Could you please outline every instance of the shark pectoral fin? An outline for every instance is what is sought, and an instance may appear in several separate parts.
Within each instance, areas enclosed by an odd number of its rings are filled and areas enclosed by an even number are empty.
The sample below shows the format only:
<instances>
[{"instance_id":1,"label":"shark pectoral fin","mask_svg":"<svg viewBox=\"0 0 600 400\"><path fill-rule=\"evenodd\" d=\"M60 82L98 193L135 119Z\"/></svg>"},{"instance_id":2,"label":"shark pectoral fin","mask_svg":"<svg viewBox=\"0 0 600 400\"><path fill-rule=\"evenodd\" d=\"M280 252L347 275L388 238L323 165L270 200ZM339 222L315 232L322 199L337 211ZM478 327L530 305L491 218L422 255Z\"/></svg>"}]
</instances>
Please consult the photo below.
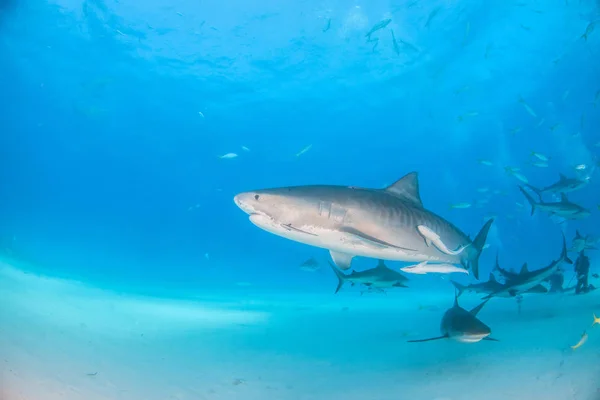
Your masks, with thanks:
<instances>
[{"instance_id":1,"label":"shark pectoral fin","mask_svg":"<svg viewBox=\"0 0 600 400\"><path fill-rule=\"evenodd\" d=\"M486 337L482 340L490 341L499 342L499 340L494 338L488 337Z\"/></svg>"},{"instance_id":2,"label":"shark pectoral fin","mask_svg":"<svg viewBox=\"0 0 600 400\"><path fill-rule=\"evenodd\" d=\"M346 253L342 253L331 250L330 249L330 254L334 263L335 263L337 267L343 270L345 270L349 269L351 265L352 259L354 256Z\"/></svg>"},{"instance_id":3,"label":"shark pectoral fin","mask_svg":"<svg viewBox=\"0 0 600 400\"><path fill-rule=\"evenodd\" d=\"M416 251L415 249L405 248L397 246L377 238L369 235L356 229L348 227L346 227L339 230L343 232L350 235L361 242L365 244L379 248L384 248L389 247L409 251Z\"/></svg>"},{"instance_id":4,"label":"shark pectoral fin","mask_svg":"<svg viewBox=\"0 0 600 400\"><path fill-rule=\"evenodd\" d=\"M413 343L424 342L438 340L443 339L447 339L448 337L448 335L444 335L442 336L436 337L424 339L413 340L409 340L406 342Z\"/></svg>"}]
</instances>

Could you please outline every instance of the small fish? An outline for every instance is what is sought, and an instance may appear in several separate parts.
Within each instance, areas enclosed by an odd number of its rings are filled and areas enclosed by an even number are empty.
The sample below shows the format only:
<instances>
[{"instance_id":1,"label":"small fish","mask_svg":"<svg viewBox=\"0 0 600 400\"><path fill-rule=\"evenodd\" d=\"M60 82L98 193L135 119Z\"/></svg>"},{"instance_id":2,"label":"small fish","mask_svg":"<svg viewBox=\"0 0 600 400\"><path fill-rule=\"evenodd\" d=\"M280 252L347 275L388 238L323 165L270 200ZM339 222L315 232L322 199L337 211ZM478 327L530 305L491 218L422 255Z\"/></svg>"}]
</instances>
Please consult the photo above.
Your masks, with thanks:
<instances>
[{"instance_id":1,"label":"small fish","mask_svg":"<svg viewBox=\"0 0 600 400\"><path fill-rule=\"evenodd\" d=\"M465 32L465 34L463 42L463 46L465 45L468 39L470 31L470 22L467 22Z\"/></svg>"},{"instance_id":2,"label":"small fish","mask_svg":"<svg viewBox=\"0 0 600 400\"><path fill-rule=\"evenodd\" d=\"M241 146L242 150L247 151L245 152L249 152L251 151L248 147L244 146Z\"/></svg>"},{"instance_id":3,"label":"small fish","mask_svg":"<svg viewBox=\"0 0 600 400\"><path fill-rule=\"evenodd\" d=\"M239 156L235 153L228 153L218 157L221 159L232 159L237 157Z\"/></svg>"},{"instance_id":4,"label":"small fish","mask_svg":"<svg viewBox=\"0 0 600 400\"><path fill-rule=\"evenodd\" d=\"M200 111L198 112L201 117L204 118L205 118L205 115Z\"/></svg>"},{"instance_id":5,"label":"small fish","mask_svg":"<svg viewBox=\"0 0 600 400\"><path fill-rule=\"evenodd\" d=\"M296 157L299 157L307 152L312 148L312 143L304 148L299 152L296 155Z\"/></svg>"},{"instance_id":6,"label":"small fish","mask_svg":"<svg viewBox=\"0 0 600 400\"><path fill-rule=\"evenodd\" d=\"M583 332L583 333L579 341L576 345L570 347L574 350L580 347L587 342L588 336L586 332Z\"/></svg>"},{"instance_id":7,"label":"small fish","mask_svg":"<svg viewBox=\"0 0 600 400\"><path fill-rule=\"evenodd\" d=\"M459 122L460 121L464 121L463 120L468 117L473 117L479 115L479 113L475 111L471 112L469 112L462 115L458 117Z\"/></svg>"},{"instance_id":8,"label":"small fish","mask_svg":"<svg viewBox=\"0 0 600 400\"><path fill-rule=\"evenodd\" d=\"M535 112L527 103L522 97L519 97L519 103L523 105L523 106L526 110L532 117L537 118L537 114Z\"/></svg>"},{"instance_id":9,"label":"small fish","mask_svg":"<svg viewBox=\"0 0 600 400\"><path fill-rule=\"evenodd\" d=\"M482 250L484 250L488 249L491 245L488 243L486 243L482 248Z\"/></svg>"},{"instance_id":10,"label":"small fish","mask_svg":"<svg viewBox=\"0 0 600 400\"><path fill-rule=\"evenodd\" d=\"M541 127L544 123L545 122L545 118L541 118L537 125L536 124L536 128L537 128Z\"/></svg>"},{"instance_id":11,"label":"small fish","mask_svg":"<svg viewBox=\"0 0 600 400\"><path fill-rule=\"evenodd\" d=\"M371 35L377 31L386 27L392 20L390 19L385 19L381 21L373 26L365 35L365 37L370 38Z\"/></svg>"},{"instance_id":12,"label":"small fish","mask_svg":"<svg viewBox=\"0 0 600 400\"><path fill-rule=\"evenodd\" d=\"M424 26L426 28L428 28L430 24L434 17L438 14L442 7L440 6L438 6L438 7L432 10L428 17Z\"/></svg>"},{"instance_id":13,"label":"small fish","mask_svg":"<svg viewBox=\"0 0 600 400\"><path fill-rule=\"evenodd\" d=\"M522 182L527 184L528 183L530 182L528 180L523 174L516 172L511 174L513 175L513 176Z\"/></svg>"},{"instance_id":14,"label":"small fish","mask_svg":"<svg viewBox=\"0 0 600 400\"><path fill-rule=\"evenodd\" d=\"M550 127L549 128L550 131L554 133L560 126L561 128L561 124L560 123L556 123L558 124L555 124Z\"/></svg>"},{"instance_id":15,"label":"small fish","mask_svg":"<svg viewBox=\"0 0 600 400\"><path fill-rule=\"evenodd\" d=\"M595 312L593 315L593 320L592 327L598 324L600 325L600 318L596 317Z\"/></svg>"},{"instance_id":16,"label":"small fish","mask_svg":"<svg viewBox=\"0 0 600 400\"><path fill-rule=\"evenodd\" d=\"M581 171L587 169L587 166L584 164L580 164L576 166L575 165L575 170Z\"/></svg>"},{"instance_id":17,"label":"small fish","mask_svg":"<svg viewBox=\"0 0 600 400\"><path fill-rule=\"evenodd\" d=\"M524 208L524 204L523 204L519 202L515 202L516 205L520 208Z\"/></svg>"},{"instance_id":18,"label":"small fish","mask_svg":"<svg viewBox=\"0 0 600 400\"><path fill-rule=\"evenodd\" d=\"M209 253L205 253L204 256L206 260L210 260L210 256Z\"/></svg>"},{"instance_id":19,"label":"small fish","mask_svg":"<svg viewBox=\"0 0 600 400\"><path fill-rule=\"evenodd\" d=\"M531 31L531 28L525 25L521 24L520 23L520 27L525 30L527 31Z\"/></svg>"},{"instance_id":20,"label":"small fish","mask_svg":"<svg viewBox=\"0 0 600 400\"><path fill-rule=\"evenodd\" d=\"M457 209L466 209L471 207L472 205L471 203L465 202L461 202L459 203L455 203L450 205L450 208Z\"/></svg>"},{"instance_id":21,"label":"small fish","mask_svg":"<svg viewBox=\"0 0 600 400\"><path fill-rule=\"evenodd\" d=\"M493 166L494 164L493 162L485 159L479 159L478 162L480 164L488 166Z\"/></svg>"},{"instance_id":22,"label":"small fish","mask_svg":"<svg viewBox=\"0 0 600 400\"><path fill-rule=\"evenodd\" d=\"M398 40L404 47L408 47L411 50L415 52L419 52L419 49L415 46L401 39L398 39Z\"/></svg>"},{"instance_id":23,"label":"small fish","mask_svg":"<svg viewBox=\"0 0 600 400\"><path fill-rule=\"evenodd\" d=\"M520 171L520 169L519 167L515 167L507 166L504 168L507 173L512 174L512 173Z\"/></svg>"},{"instance_id":24,"label":"small fish","mask_svg":"<svg viewBox=\"0 0 600 400\"><path fill-rule=\"evenodd\" d=\"M399 46L394 34L393 30L390 30L391 32L393 44L394 50L398 56L399 54L400 56L400 51Z\"/></svg>"},{"instance_id":25,"label":"small fish","mask_svg":"<svg viewBox=\"0 0 600 400\"><path fill-rule=\"evenodd\" d=\"M454 93L456 95L457 95L469 89L470 87L467 85L464 86L460 88L455 90Z\"/></svg>"},{"instance_id":26,"label":"small fish","mask_svg":"<svg viewBox=\"0 0 600 400\"><path fill-rule=\"evenodd\" d=\"M537 162L532 162L532 165L538 167L542 168L546 168L549 167L549 164L545 162L541 161L535 161Z\"/></svg>"},{"instance_id":27,"label":"small fish","mask_svg":"<svg viewBox=\"0 0 600 400\"><path fill-rule=\"evenodd\" d=\"M584 33L581 37L582 38L586 41L587 41L589 35L594 31L595 27L595 21L593 21L589 23Z\"/></svg>"},{"instance_id":28,"label":"small fish","mask_svg":"<svg viewBox=\"0 0 600 400\"><path fill-rule=\"evenodd\" d=\"M323 30L321 31L326 32L331 28L331 18L329 18L326 25L323 29Z\"/></svg>"},{"instance_id":29,"label":"small fish","mask_svg":"<svg viewBox=\"0 0 600 400\"><path fill-rule=\"evenodd\" d=\"M535 157L542 161L548 162L550 158L545 155L544 154L533 151L531 152L531 156Z\"/></svg>"}]
</instances>

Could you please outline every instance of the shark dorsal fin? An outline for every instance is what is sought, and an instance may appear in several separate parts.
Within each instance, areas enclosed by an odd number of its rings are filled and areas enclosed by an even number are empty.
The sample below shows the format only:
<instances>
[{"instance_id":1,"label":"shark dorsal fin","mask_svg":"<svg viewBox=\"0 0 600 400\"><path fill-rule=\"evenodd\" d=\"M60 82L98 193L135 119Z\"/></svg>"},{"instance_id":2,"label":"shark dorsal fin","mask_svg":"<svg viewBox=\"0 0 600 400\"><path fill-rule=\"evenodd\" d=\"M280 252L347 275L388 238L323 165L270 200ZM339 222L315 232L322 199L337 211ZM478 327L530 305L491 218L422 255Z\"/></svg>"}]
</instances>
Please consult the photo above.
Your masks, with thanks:
<instances>
[{"instance_id":1,"label":"shark dorsal fin","mask_svg":"<svg viewBox=\"0 0 600 400\"><path fill-rule=\"evenodd\" d=\"M418 177L417 172L411 172L400 179L391 185L386 188L385 187L385 191L395 196L409 201L421 207L423 206L420 196L419 190Z\"/></svg>"},{"instance_id":2,"label":"shark dorsal fin","mask_svg":"<svg viewBox=\"0 0 600 400\"><path fill-rule=\"evenodd\" d=\"M565 193L561 193L561 202L564 203L568 203L569 201L567 195Z\"/></svg>"},{"instance_id":3,"label":"shark dorsal fin","mask_svg":"<svg viewBox=\"0 0 600 400\"><path fill-rule=\"evenodd\" d=\"M497 282L496 278L495 278L494 274L490 273L489 280L491 282Z\"/></svg>"},{"instance_id":4,"label":"shark dorsal fin","mask_svg":"<svg viewBox=\"0 0 600 400\"><path fill-rule=\"evenodd\" d=\"M453 307L456 308L460 307L458 302L459 292L458 290L455 290L455 296L454 303Z\"/></svg>"},{"instance_id":5,"label":"shark dorsal fin","mask_svg":"<svg viewBox=\"0 0 600 400\"><path fill-rule=\"evenodd\" d=\"M520 273L520 274L524 274L529 272L528 269L528 264L526 263L524 263L521 268Z\"/></svg>"},{"instance_id":6,"label":"shark dorsal fin","mask_svg":"<svg viewBox=\"0 0 600 400\"><path fill-rule=\"evenodd\" d=\"M486 304L489 299L486 299L480 304L471 310L470 312L473 316L477 316L477 315L481 310L485 304Z\"/></svg>"},{"instance_id":7,"label":"shark dorsal fin","mask_svg":"<svg viewBox=\"0 0 600 400\"><path fill-rule=\"evenodd\" d=\"M569 179L566 176L561 173L559 173L560 182L561 181L563 181Z\"/></svg>"},{"instance_id":8,"label":"shark dorsal fin","mask_svg":"<svg viewBox=\"0 0 600 400\"><path fill-rule=\"evenodd\" d=\"M387 268L387 267L384 262L384 260L380 259L379 258L376 268Z\"/></svg>"},{"instance_id":9,"label":"shark dorsal fin","mask_svg":"<svg viewBox=\"0 0 600 400\"><path fill-rule=\"evenodd\" d=\"M574 237L578 238L582 238L582 236L578 230L576 230L576 236Z\"/></svg>"},{"instance_id":10,"label":"shark dorsal fin","mask_svg":"<svg viewBox=\"0 0 600 400\"><path fill-rule=\"evenodd\" d=\"M499 270L501 269L499 263L499 253L497 252L496 256L495 269Z\"/></svg>"}]
</instances>

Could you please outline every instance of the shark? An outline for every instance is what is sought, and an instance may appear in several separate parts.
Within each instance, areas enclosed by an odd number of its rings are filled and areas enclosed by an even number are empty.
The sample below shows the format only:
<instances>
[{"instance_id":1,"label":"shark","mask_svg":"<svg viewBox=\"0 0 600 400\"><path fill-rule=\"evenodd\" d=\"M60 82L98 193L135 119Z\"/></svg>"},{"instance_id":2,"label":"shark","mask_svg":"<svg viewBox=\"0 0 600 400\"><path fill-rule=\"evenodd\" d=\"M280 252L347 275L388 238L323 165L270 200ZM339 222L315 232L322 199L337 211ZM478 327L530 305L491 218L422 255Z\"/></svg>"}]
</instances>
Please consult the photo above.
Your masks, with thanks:
<instances>
[{"instance_id":1,"label":"shark","mask_svg":"<svg viewBox=\"0 0 600 400\"><path fill-rule=\"evenodd\" d=\"M362 284L370 288L375 288L380 289L398 287L409 287L404 284L409 279L400 273L390 269L385 264L383 260L379 260L377 267L362 271L353 271L347 275L341 271L334 265L330 263L330 265L335 274L338 279L338 284L335 293L337 294L342 287L346 282L350 282L352 286L356 284Z\"/></svg>"},{"instance_id":2,"label":"shark","mask_svg":"<svg viewBox=\"0 0 600 400\"><path fill-rule=\"evenodd\" d=\"M479 258L485 244L493 219L487 221L473 240L453 224L424 207L421 199L417 172L411 172L386 188L379 189L329 185L313 185L263 189L239 193L234 198L235 204L248 215L251 222L263 230L290 240L329 250L333 262L342 270L350 269L353 257L357 256L394 261L415 262L435 262L459 265L472 270L474 276L478 278Z\"/></svg>"},{"instance_id":3,"label":"shark","mask_svg":"<svg viewBox=\"0 0 600 400\"><path fill-rule=\"evenodd\" d=\"M497 297L515 297L522 294L539 294L548 293L548 289L541 284L532 287L523 292L516 292L504 291L506 285L498 281L493 274L490 274L488 281L466 285L463 285L457 282L451 280L451 282L457 290L457 297L461 295L465 292L473 292L473 293L489 295L493 293L498 293ZM496 255L496 264L495 269L513 275L518 275L500 268L498 255ZM526 268L526 263L524 267Z\"/></svg>"},{"instance_id":4,"label":"shark","mask_svg":"<svg viewBox=\"0 0 600 400\"><path fill-rule=\"evenodd\" d=\"M573 192L582 188L588 184L589 180L580 179L576 178L569 178L562 174L559 174L559 180L556 182L546 187L542 188L537 188L529 184L525 185L530 189L536 193L541 199L541 196L546 193L549 194L556 194Z\"/></svg>"},{"instance_id":5,"label":"shark","mask_svg":"<svg viewBox=\"0 0 600 400\"><path fill-rule=\"evenodd\" d=\"M576 234L572 241L572 245L570 251L578 253L585 250L597 250L599 249L595 246L600 243L600 239L599 238L588 235L583 236L577 229Z\"/></svg>"},{"instance_id":6,"label":"shark","mask_svg":"<svg viewBox=\"0 0 600 400\"><path fill-rule=\"evenodd\" d=\"M557 216L566 219L580 219L585 218L591 215L591 212L583 207L569 201L565 193L561 193L561 201L557 202L544 202L541 198L538 203L530 194L526 192L522 186L518 187L524 195L531 206L531 215L534 215L535 210L539 209L548 213L553 216Z\"/></svg>"},{"instance_id":7,"label":"shark","mask_svg":"<svg viewBox=\"0 0 600 400\"><path fill-rule=\"evenodd\" d=\"M500 297L508 295L513 296L529 291L541 284L541 282L545 281L557 271L560 265L564 262L572 264L572 262L567 255L566 240L563 234L563 242L561 254L557 260L551 261L549 265L537 270L529 271L526 263L518 274L507 271L497 266L498 271L506 278L506 282L501 289L486 296L482 299L488 299L492 297Z\"/></svg>"},{"instance_id":8,"label":"shark","mask_svg":"<svg viewBox=\"0 0 600 400\"><path fill-rule=\"evenodd\" d=\"M491 329L477 318L478 314L487 302L487 300L484 301L470 311L466 310L459 305L458 300L458 295L456 295L453 307L447 310L443 316L440 326L441 336L424 339L412 340L407 341L413 343L430 341L444 339L449 339L464 343L475 343L483 340L498 341L490 337L491 333Z\"/></svg>"}]
</instances>

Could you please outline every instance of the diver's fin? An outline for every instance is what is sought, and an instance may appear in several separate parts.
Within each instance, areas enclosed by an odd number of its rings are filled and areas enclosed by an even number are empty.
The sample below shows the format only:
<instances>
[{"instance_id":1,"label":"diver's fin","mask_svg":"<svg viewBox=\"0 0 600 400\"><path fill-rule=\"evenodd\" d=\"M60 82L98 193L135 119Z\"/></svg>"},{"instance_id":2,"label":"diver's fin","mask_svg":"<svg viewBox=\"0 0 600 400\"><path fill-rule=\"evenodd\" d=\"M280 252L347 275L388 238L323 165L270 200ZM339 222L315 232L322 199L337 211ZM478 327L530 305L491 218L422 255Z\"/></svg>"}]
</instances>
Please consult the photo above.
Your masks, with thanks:
<instances>
[{"instance_id":1,"label":"diver's fin","mask_svg":"<svg viewBox=\"0 0 600 400\"><path fill-rule=\"evenodd\" d=\"M499 342L499 340L494 338L488 337L486 337L482 340L490 341Z\"/></svg>"},{"instance_id":2,"label":"diver's fin","mask_svg":"<svg viewBox=\"0 0 600 400\"><path fill-rule=\"evenodd\" d=\"M329 262L330 265L335 274L338 279L338 284L334 293L337 294L342 287L345 281L346 275L339 270L333 263Z\"/></svg>"},{"instance_id":3,"label":"diver's fin","mask_svg":"<svg viewBox=\"0 0 600 400\"><path fill-rule=\"evenodd\" d=\"M346 253L342 253L331 250L330 249L330 254L332 259L336 266L343 270L346 270L350 268L352 260L354 256Z\"/></svg>"},{"instance_id":4,"label":"diver's fin","mask_svg":"<svg viewBox=\"0 0 600 400\"><path fill-rule=\"evenodd\" d=\"M423 205L420 196L419 189L418 176L417 172L411 172L400 179L391 185L386 188L385 191L397 197L401 198L419 206L423 208Z\"/></svg>"},{"instance_id":5,"label":"diver's fin","mask_svg":"<svg viewBox=\"0 0 600 400\"><path fill-rule=\"evenodd\" d=\"M438 340L443 339L447 339L448 337L448 335L444 335L442 336L436 337L424 339L412 340L408 340L407 342L411 343L424 342Z\"/></svg>"},{"instance_id":6,"label":"diver's fin","mask_svg":"<svg viewBox=\"0 0 600 400\"><path fill-rule=\"evenodd\" d=\"M566 245L566 239L563 232L562 236L563 242L561 256L561 260L569 264L573 264L573 262L568 256L568 251Z\"/></svg>"},{"instance_id":7,"label":"diver's fin","mask_svg":"<svg viewBox=\"0 0 600 400\"><path fill-rule=\"evenodd\" d=\"M412 251L416 251L415 249L403 248L384 241L369 235L365 233L353 228L346 227L339 230L351 235L362 242L372 245L376 247L381 248L389 247L403 250Z\"/></svg>"}]
</instances>

